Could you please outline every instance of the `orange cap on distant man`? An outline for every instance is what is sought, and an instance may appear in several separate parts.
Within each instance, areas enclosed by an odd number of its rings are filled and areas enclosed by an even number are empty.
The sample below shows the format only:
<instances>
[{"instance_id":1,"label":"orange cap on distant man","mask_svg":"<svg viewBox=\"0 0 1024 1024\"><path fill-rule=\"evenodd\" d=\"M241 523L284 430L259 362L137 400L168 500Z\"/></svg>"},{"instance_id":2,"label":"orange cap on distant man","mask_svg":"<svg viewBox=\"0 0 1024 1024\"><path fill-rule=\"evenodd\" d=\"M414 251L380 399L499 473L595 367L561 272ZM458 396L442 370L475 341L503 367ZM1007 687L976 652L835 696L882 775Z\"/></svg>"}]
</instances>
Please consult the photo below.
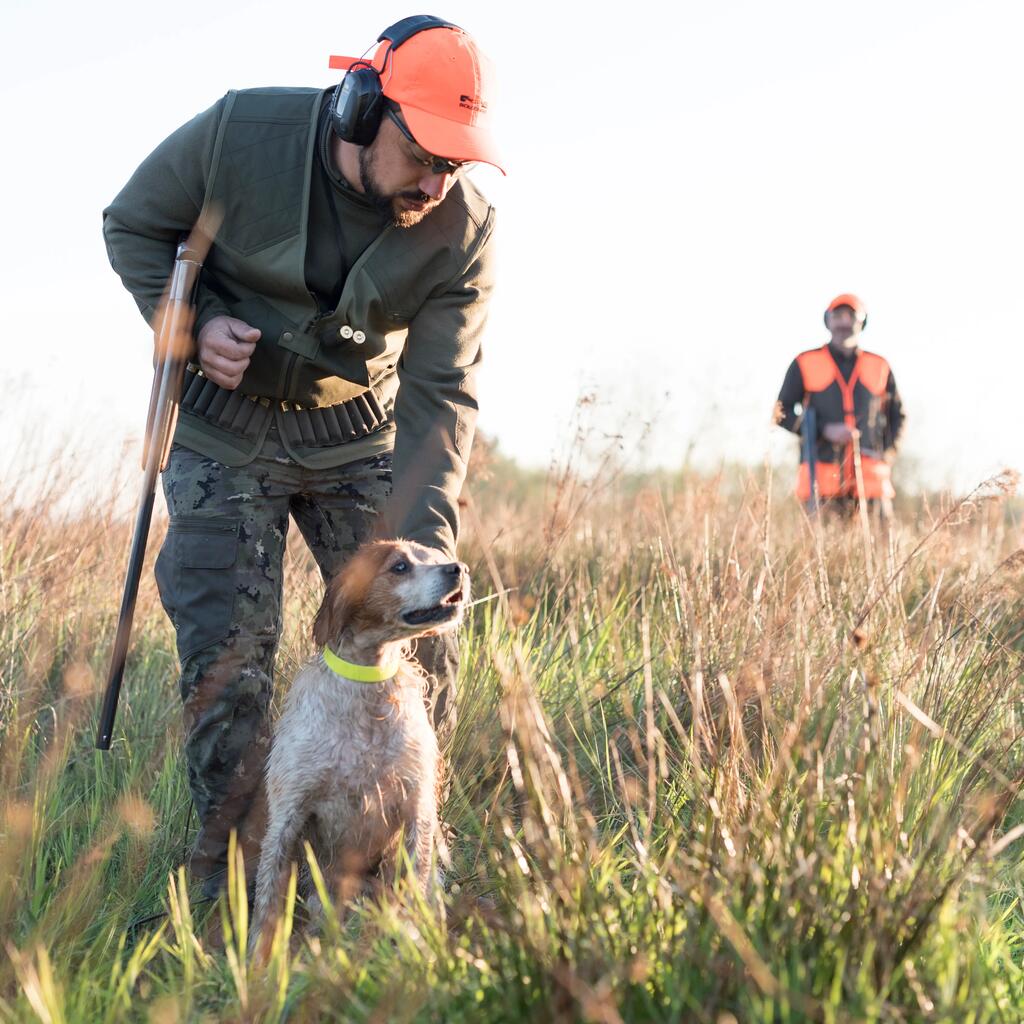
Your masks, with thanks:
<instances>
[{"instance_id":1,"label":"orange cap on distant man","mask_svg":"<svg viewBox=\"0 0 1024 1024\"><path fill-rule=\"evenodd\" d=\"M862 318L866 318L867 312L865 303L856 295L852 293L844 293L835 297L828 305L826 312L831 312L841 306L848 306L853 309L855 313Z\"/></svg>"},{"instance_id":2,"label":"orange cap on distant man","mask_svg":"<svg viewBox=\"0 0 1024 1024\"><path fill-rule=\"evenodd\" d=\"M354 65L373 66L380 75L384 95L400 105L403 116L418 144L433 155L457 161L478 161L490 164L505 172L491 134L490 111L494 97L494 75L491 63L466 32L452 25L422 30L411 36L395 49L387 38L381 42L371 60L331 55L330 68L349 70Z\"/></svg>"}]
</instances>

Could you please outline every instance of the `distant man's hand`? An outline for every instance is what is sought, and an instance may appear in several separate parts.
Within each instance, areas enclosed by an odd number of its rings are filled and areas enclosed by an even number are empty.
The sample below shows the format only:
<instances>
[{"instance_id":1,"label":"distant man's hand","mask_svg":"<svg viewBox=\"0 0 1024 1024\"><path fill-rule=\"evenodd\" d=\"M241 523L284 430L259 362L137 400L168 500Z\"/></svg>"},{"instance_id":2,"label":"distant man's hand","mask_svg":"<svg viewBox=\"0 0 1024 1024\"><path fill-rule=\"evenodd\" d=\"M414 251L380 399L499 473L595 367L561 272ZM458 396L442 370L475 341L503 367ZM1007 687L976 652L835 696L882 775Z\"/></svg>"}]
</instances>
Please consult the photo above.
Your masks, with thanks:
<instances>
[{"instance_id":1,"label":"distant man's hand","mask_svg":"<svg viewBox=\"0 0 1024 1024\"><path fill-rule=\"evenodd\" d=\"M839 423L833 422L825 425L822 429L822 435L826 441L836 445L846 444L851 441L853 434L849 427L844 423Z\"/></svg>"},{"instance_id":2,"label":"distant man's hand","mask_svg":"<svg viewBox=\"0 0 1024 1024\"><path fill-rule=\"evenodd\" d=\"M238 319L226 316L216 316L204 325L197 338L197 355L204 374L215 383L230 390L237 388L248 365L262 331Z\"/></svg>"}]
</instances>

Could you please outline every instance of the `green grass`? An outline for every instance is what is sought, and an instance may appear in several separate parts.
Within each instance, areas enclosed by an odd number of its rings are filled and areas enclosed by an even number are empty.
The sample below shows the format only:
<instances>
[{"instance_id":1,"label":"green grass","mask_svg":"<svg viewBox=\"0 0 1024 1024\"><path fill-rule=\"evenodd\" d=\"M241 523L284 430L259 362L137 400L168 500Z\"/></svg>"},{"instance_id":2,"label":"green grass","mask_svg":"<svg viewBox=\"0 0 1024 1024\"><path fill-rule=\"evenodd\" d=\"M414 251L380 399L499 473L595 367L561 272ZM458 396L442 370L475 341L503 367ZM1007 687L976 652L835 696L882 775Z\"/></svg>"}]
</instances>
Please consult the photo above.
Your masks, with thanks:
<instances>
[{"instance_id":1,"label":"green grass","mask_svg":"<svg viewBox=\"0 0 1024 1024\"><path fill-rule=\"evenodd\" d=\"M172 634L146 572L113 750L91 749L118 600L129 526L97 514L59 520L3 502L0 530L0 1021L693 1021L702 1022L895 1021L1016 1022L1024 1019L1024 826L1022 757L1024 562L1009 481L999 479L956 507L908 501L893 537L869 541L858 523L812 525L762 477L723 481L621 479L604 466L589 484L564 473L548 485L482 478L465 510L467 556L479 598L464 632L459 722L449 755L452 786L443 815L455 831L447 922L438 922L404 890L383 906L356 905L342 929L330 918L317 938L281 935L265 972L245 966L245 902L191 903L182 860L193 825L183 768ZM278 663L280 692L311 649L307 631L321 590L303 549L289 549L287 622ZM215 950L207 938L214 921L226 928L228 950Z\"/></svg>"}]
</instances>

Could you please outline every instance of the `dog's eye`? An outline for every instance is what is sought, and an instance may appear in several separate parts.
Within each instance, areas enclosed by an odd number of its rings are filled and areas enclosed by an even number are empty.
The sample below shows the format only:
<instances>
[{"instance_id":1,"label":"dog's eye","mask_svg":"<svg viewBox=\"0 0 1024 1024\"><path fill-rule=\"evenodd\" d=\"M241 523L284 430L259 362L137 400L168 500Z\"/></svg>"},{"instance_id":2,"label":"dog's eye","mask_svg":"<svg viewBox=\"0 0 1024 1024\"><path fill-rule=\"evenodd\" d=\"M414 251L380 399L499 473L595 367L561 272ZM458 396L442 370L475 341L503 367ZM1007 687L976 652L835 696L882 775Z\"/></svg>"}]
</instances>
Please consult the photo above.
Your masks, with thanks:
<instances>
[{"instance_id":1,"label":"dog's eye","mask_svg":"<svg viewBox=\"0 0 1024 1024\"><path fill-rule=\"evenodd\" d=\"M403 560L399 560L392 566L390 571L397 573L404 573L408 571L410 567L408 563Z\"/></svg>"}]
</instances>

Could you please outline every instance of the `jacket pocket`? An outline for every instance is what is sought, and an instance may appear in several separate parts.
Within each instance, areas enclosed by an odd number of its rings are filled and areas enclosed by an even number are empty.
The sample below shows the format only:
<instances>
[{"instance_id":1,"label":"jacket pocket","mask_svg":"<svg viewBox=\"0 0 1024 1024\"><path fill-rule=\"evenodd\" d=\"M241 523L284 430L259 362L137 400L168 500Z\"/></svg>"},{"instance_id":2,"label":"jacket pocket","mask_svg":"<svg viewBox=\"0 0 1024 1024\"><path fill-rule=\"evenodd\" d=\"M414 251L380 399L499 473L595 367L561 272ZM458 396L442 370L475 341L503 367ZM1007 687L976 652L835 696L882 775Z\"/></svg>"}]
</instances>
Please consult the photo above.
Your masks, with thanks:
<instances>
[{"instance_id":1,"label":"jacket pocket","mask_svg":"<svg viewBox=\"0 0 1024 1024\"><path fill-rule=\"evenodd\" d=\"M235 117L225 128L219 166L210 189L211 198L221 204L223 216L216 243L231 249L247 258L299 235L302 227L303 197L306 179L305 165L309 125L307 119L251 120Z\"/></svg>"},{"instance_id":2,"label":"jacket pocket","mask_svg":"<svg viewBox=\"0 0 1024 1024\"><path fill-rule=\"evenodd\" d=\"M155 575L162 603L175 628L180 661L225 638L231 629L235 590L235 568L238 554L239 522L229 517L217 516L186 515L171 517L166 537L156 562Z\"/></svg>"}]
</instances>

